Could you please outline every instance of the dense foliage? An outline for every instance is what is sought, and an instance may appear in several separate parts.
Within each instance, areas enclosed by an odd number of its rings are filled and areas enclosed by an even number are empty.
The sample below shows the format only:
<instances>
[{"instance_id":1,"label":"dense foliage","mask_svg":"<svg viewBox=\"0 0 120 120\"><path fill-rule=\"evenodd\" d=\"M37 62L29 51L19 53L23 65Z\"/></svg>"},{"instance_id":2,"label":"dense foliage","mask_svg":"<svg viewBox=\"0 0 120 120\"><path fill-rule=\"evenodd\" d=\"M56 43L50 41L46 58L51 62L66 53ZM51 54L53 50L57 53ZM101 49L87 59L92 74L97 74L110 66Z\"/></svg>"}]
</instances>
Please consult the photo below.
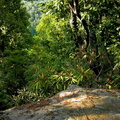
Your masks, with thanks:
<instances>
[{"instance_id":1,"label":"dense foliage","mask_svg":"<svg viewBox=\"0 0 120 120\"><path fill-rule=\"evenodd\" d=\"M26 9L30 16L29 20L31 24L30 23L29 29L33 37L34 34L36 34L36 30L35 29L39 22L41 16L40 9L38 6L38 3L42 1L34 1L32 2L24 1L24 5L26 6Z\"/></svg>"},{"instance_id":2,"label":"dense foliage","mask_svg":"<svg viewBox=\"0 0 120 120\"><path fill-rule=\"evenodd\" d=\"M34 7L35 3L34 1L32 6L27 8L28 11L32 13L31 20L31 27L33 38L29 35L29 31L30 27L28 23L28 15L20 1L21 0L11 0L7 3L6 0L0 0L0 16L1 14L0 23L0 64L0 103L1 109L34 101L40 100L46 97L53 95L58 92L67 88L69 85L74 84L84 87L104 88L113 89L120 88L120 59L119 22L119 7L120 3L119 0L75 0L57 0L39 1L38 3L40 12L35 10L38 10L38 6ZM35 15L33 11L37 12ZM40 19L38 24L38 18Z\"/></svg>"},{"instance_id":3,"label":"dense foliage","mask_svg":"<svg viewBox=\"0 0 120 120\"><path fill-rule=\"evenodd\" d=\"M4 0L0 0L0 43L0 108L4 109L4 108L12 106L12 104L14 103L10 102L12 98L11 99L12 95L16 95L18 94L17 91L18 88L22 88L26 83L24 74L26 67L28 63L27 56L27 54L31 40L30 34L28 31L27 26L29 26L29 24L28 20L29 16L26 12L26 10L21 3L21 1L19 0L9 0L11 1Z\"/></svg>"}]
</instances>

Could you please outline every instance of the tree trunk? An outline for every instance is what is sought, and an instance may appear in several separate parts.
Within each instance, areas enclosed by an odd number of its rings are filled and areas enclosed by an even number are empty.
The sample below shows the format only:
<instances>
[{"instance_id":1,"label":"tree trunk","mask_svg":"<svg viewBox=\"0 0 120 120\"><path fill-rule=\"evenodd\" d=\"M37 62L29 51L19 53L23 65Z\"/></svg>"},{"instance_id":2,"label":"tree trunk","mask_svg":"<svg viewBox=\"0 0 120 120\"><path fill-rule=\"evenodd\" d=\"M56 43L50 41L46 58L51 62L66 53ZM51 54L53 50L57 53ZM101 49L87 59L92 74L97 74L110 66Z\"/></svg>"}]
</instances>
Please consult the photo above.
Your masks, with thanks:
<instances>
[{"instance_id":1,"label":"tree trunk","mask_svg":"<svg viewBox=\"0 0 120 120\"><path fill-rule=\"evenodd\" d=\"M78 1L79 0L71 0L73 1L69 2L70 14L71 18L70 16L70 24L73 31L74 33L74 37L75 35L74 39L76 42L76 46L79 47L83 45L84 43L81 37L78 33L78 29L79 31L78 26L78 21L81 22L85 30L86 34L86 43L85 47L87 50L89 43L89 31L87 22L83 19L82 21L81 18L80 11L80 7Z\"/></svg>"}]
</instances>

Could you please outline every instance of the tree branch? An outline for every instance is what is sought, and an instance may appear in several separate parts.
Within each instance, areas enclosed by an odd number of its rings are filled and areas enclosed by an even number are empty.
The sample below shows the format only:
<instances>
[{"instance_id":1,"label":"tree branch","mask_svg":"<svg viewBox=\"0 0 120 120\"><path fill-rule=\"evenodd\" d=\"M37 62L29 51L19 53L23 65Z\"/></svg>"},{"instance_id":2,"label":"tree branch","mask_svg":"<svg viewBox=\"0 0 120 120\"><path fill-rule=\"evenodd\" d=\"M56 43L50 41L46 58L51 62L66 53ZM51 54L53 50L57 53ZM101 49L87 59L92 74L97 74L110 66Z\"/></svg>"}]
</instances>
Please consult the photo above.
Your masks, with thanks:
<instances>
[{"instance_id":1,"label":"tree branch","mask_svg":"<svg viewBox=\"0 0 120 120\"><path fill-rule=\"evenodd\" d=\"M86 21L86 20L83 19L83 21L81 16L80 13L80 9L78 4L78 0L71 0L73 1L69 2L69 7L76 16L79 21L83 24L84 30L85 28L87 38L86 39L86 48L84 49L87 49L89 44L89 36L90 38L89 32L88 25Z\"/></svg>"}]
</instances>

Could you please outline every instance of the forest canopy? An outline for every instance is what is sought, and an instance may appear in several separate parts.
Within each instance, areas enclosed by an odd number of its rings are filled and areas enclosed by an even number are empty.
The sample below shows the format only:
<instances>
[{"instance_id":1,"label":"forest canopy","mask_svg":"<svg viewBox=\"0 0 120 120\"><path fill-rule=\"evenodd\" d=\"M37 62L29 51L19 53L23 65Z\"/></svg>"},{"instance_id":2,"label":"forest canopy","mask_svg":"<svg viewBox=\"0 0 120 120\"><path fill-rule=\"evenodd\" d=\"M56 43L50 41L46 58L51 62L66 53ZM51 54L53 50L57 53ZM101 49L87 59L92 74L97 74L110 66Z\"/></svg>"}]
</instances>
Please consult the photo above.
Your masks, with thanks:
<instances>
[{"instance_id":1,"label":"forest canopy","mask_svg":"<svg viewBox=\"0 0 120 120\"><path fill-rule=\"evenodd\" d=\"M6 109L16 105L20 105L22 104L41 100L58 92L66 89L70 85L74 84L82 87L95 88L116 89L120 89L120 39L120 26L119 28L120 18L119 11L120 1L118 0L50 0L28 0L24 1L18 0L0 0L0 109Z\"/></svg>"}]
</instances>

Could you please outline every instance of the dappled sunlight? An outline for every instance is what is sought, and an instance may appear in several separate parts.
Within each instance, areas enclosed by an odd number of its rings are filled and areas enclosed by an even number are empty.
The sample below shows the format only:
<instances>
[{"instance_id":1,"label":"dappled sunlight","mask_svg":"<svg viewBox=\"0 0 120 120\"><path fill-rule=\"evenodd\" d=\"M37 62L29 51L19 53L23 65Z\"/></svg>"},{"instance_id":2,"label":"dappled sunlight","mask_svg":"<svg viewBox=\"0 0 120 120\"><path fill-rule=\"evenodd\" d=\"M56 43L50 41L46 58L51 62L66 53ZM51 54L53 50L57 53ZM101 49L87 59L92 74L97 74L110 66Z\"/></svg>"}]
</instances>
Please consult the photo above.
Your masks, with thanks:
<instances>
[{"instance_id":1,"label":"dappled sunlight","mask_svg":"<svg viewBox=\"0 0 120 120\"><path fill-rule=\"evenodd\" d=\"M119 0L66 0L0 0L0 111L0 120L67 120L120 120L120 90L112 90L115 89L120 89L120 61L119 20L119 7L120 3Z\"/></svg>"},{"instance_id":2,"label":"dappled sunlight","mask_svg":"<svg viewBox=\"0 0 120 120\"><path fill-rule=\"evenodd\" d=\"M10 110L6 110L5 113L6 114L11 118L13 118L15 114L17 119L17 120L21 120L21 118L32 120L53 120L51 119L58 120L119 120L120 118L120 91L118 90L98 89L91 89L83 88L73 85L66 90L61 92L50 98L43 100L39 102L35 102L30 104L26 104L21 106L16 107ZM22 117L18 115L22 113Z\"/></svg>"}]
</instances>

